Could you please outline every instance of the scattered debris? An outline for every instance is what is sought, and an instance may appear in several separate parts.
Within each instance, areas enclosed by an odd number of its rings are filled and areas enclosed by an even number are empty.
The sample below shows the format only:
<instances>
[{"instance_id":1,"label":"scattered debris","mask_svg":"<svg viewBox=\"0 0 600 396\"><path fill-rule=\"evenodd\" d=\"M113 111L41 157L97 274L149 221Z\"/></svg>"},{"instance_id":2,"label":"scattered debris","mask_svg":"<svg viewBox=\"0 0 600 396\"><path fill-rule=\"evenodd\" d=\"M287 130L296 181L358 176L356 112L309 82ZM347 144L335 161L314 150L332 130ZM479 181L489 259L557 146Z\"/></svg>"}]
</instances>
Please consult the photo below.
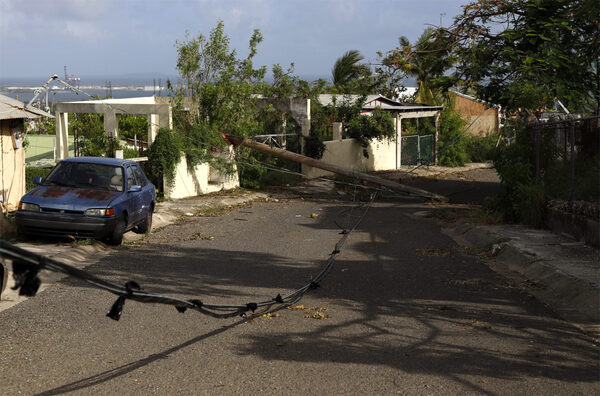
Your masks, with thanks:
<instances>
[{"instance_id":1,"label":"scattered debris","mask_svg":"<svg viewBox=\"0 0 600 396\"><path fill-rule=\"evenodd\" d=\"M454 323L458 326L465 327L479 328L484 329L491 329L492 327L491 325L485 322L478 321L477 319L472 319L468 322L464 322Z\"/></svg>"},{"instance_id":2,"label":"scattered debris","mask_svg":"<svg viewBox=\"0 0 600 396\"><path fill-rule=\"evenodd\" d=\"M299 305L295 306L287 307L288 310L296 310L305 311L306 313L303 318L310 318L320 320L328 319L329 315L322 313L328 310L328 307L311 307L303 305Z\"/></svg>"},{"instance_id":3,"label":"scattered debris","mask_svg":"<svg viewBox=\"0 0 600 396\"><path fill-rule=\"evenodd\" d=\"M198 232L186 237L180 239L181 241L200 240L210 240L210 241L214 240L214 236L210 235L207 235L200 232Z\"/></svg>"},{"instance_id":4,"label":"scattered debris","mask_svg":"<svg viewBox=\"0 0 600 396\"><path fill-rule=\"evenodd\" d=\"M447 256L451 253L449 249L441 248L417 248L419 249L415 249L416 253L423 256Z\"/></svg>"},{"instance_id":5,"label":"scattered debris","mask_svg":"<svg viewBox=\"0 0 600 396\"><path fill-rule=\"evenodd\" d=\"M426 310L433 311L454 311L456 310L452 307L444 305L440 305L442 306L428 306L427 305Z\"/></svg>"},{"instance_id":6,"label":"scattered debris","mask_svg":"<svg viewBox=\"0 0 600 396\"><path fill-rule=\"evenodd\" d=\"M274 313L265 313L261 315L261 317L269 319L272 319L280 316L280 314L276 312Z\"/></svg>"}]
</instances>

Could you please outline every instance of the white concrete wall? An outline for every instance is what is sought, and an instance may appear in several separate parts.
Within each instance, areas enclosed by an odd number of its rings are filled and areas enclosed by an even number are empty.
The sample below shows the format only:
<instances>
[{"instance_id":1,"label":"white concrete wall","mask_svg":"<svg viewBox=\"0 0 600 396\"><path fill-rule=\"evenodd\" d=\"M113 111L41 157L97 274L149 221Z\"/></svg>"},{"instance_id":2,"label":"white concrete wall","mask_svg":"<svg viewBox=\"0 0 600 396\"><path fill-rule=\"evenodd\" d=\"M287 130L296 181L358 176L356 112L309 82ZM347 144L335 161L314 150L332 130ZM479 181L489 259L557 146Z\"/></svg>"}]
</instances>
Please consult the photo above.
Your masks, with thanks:
<instances>
[{"instance_id":1,"label":"white concrete wall","mask_svg":"<svg viewBox=\"0 0 600 396\"><path fill-rule=\"evenodd\" d=\"M361 171L374 171L396 169L396 144L395 140L373 140L367 149L369 156L367 159L363 154L363 147L354 139L341 139L343 140L326 141L324 142L326 149L321 159L325 162L346 168ZM310 178L333 175L327 171L303 165L303 173Z\"/></svg>"},{"instance_id":2,"label":"white concrete wall","mask_svg":"<svg viewBox=\"0 0 600 396\"><path fill-rule=\"evenodd\" d=\"M0 196L3 204L9 211L16 210L19 200L26 193L25 181L25 150L22 146L22 140L20 147L15 148L13 136L13 132L10 127L11 120L2 120L0 123L0 145L1 149L0 158ZM23 131L23 121L20 119L16 121L21 134Z\"/></svg>"},{"instance_id":3,"label":"white concrete wall","mask_svg":"<svg viewBox=\"0 0 600 396\"><path fill-rule=\"evenodd\" d=\"M187 162L184 154L176 168L175 181L170 189L166 188L165 197L172 199L178 199L201 195L223 190L227 190L239 187L239 180L237 171L230 175L225 174L211 167L205 163L197 165L193 173L188 171ZM232 157L234 151L229 147L229 152L224 155ZM168 186L165 180L165 186Z\"/></svg>"}]
</instances>

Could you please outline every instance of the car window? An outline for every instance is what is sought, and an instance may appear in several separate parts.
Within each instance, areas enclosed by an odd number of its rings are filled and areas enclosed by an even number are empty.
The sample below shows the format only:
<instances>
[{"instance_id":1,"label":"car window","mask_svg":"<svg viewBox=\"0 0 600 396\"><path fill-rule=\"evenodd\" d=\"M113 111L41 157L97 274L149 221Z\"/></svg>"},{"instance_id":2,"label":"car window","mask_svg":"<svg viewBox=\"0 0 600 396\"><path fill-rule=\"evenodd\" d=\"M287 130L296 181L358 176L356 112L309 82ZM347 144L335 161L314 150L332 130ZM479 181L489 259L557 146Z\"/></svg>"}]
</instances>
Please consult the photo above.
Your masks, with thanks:
<instances>
[{"instance_id":1,"label":"car window","mask_svg":"<svg viewBox=\"0 0 600 396\"><path fill-rule=\"evenodd\" d=\"M123 191L122 174L122 169L116 166L90 163L62 162L56 166L44 180L44 184L49 184L74 187Z\"/></svg>"},{"instance_id":2,"label":"car window","mask_svg":"<svg viewBox=\"0 0 600 396\"><path fill-rule=\"evenodd\" d=\"M118 191L123 191L123 169L120 167L114 167L112 171L113 171L111 176L110 179L110 184L109 186L111 190Z\"/></svg>"},{"instance_id":3,"label":"car window","mask_svg":"<svg viewBox=\"0 0 600 396\"><path fill-rule=\"evenodd\" d=\"M129 190L132 186L136 184L136 182L134 174L131 166L128 166L127 169L127 190Z\"/></svg>"},{"instance_id":4,"label":"car window","mask_svg":"<svg viewBox=\"0 0 600 396\"><path fill-rule=\"evenodd\" d=\"M147 182L145 177L138 165L137 165L132 166L132 167L134 171L136 179L138 184L143 187L147 185Z\"/></svg>"}]
</instances>

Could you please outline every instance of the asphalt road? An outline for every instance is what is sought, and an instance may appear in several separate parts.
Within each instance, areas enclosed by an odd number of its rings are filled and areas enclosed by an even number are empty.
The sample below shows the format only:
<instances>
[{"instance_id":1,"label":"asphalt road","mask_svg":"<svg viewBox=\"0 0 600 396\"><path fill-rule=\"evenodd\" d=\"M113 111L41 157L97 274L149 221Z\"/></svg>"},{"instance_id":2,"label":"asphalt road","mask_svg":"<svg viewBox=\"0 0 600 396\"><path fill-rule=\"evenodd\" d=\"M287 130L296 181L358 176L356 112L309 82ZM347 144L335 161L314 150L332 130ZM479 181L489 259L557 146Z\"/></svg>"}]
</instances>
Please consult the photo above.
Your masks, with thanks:
<instances>
[{"instance_id":1,"label":"asphalt road","mask_svg":"<svg viewBox=\"0 0 600 396\"><path fill-rule=\"evenodd\" d=\"M561 319L527 293L490 270L477 258L460 251L433 220L414 215L428 206L417 200L381 200L373 204L360 227L351 235L334 268L322 285L299 303L307 309L283 310L273 317L214 319L195 312L178 313L173 307L127 302L119 323L104 316L114 301L114 296L72 279L63 280L36 296L0 314L0 394L228 394L467 394L597 394L600 390L600 349L594 340ZM122 283L133 279L148 291L219 303L245 303L287 293L309 281L324 263L340 236L333 220L349 203L323 195L310 199L260 203L217 217L192 217L154 233L143 242L112 253L88 268L93 273ZM341 217L340 223L351 223L356 217Z\"/></svg>"}]
</instances>

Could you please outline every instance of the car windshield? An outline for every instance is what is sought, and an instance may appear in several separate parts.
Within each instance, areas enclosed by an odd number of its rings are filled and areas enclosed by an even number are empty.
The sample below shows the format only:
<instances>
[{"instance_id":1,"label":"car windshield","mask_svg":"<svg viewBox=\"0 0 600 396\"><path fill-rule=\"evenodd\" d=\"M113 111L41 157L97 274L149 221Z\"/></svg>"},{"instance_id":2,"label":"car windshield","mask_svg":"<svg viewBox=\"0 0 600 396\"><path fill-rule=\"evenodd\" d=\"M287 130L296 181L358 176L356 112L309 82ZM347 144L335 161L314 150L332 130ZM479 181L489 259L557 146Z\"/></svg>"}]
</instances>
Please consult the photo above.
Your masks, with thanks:
<instances>
[{"instance_id":1,"label":"car windshield","mask_svg":"<svg viewBox=\"0 0 600 396\"><path fill-rule=\"evenodd\" d=\"M123 169L118 166L88 163L66 162L61 162L54 168L44 180L44 185L55 185L71 187L82 187L116 191L123 191Z\"/></svg>"}]
</instances>

